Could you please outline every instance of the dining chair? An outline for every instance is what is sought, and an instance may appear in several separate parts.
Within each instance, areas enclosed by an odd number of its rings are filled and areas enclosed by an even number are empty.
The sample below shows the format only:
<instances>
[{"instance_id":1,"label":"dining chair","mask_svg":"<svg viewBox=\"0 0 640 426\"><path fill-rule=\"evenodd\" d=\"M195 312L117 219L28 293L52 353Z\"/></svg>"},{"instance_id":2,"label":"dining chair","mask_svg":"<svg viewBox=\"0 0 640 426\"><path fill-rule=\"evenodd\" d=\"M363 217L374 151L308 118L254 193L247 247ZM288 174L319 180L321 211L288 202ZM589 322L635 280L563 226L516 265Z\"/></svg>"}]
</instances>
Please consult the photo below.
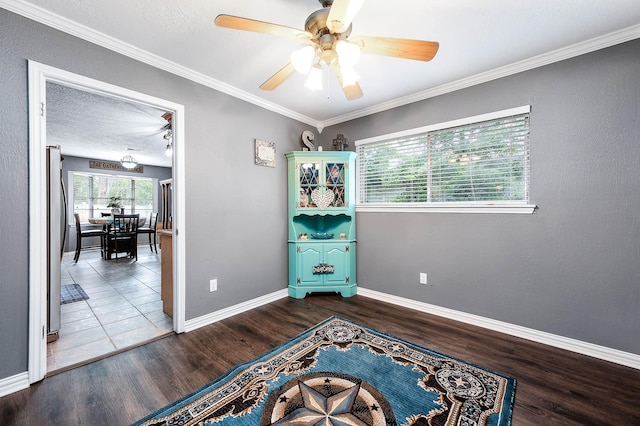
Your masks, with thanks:
<instances>
[{"instance_id":1,"label":"dining chair","mask_svg":"<svg viewBox=\"0 0 640 426\"><path fill-rule=\"evenodd\" d=\"M120 215L116 214L113 218L113 222L108 227L108 231L106 234L106 242L105 246L107 260L111 260L111 255L115 254L116 260L118 257L118 253L126 252L129 257L134 258L137 262L137 232L139 221L139 214L134 214Z\"/></svg>"},{"instance_id":2,"label":"dining chair","mask_svg":"<svg viewBox=\"0 0 640 426\"><path fill-rule=\"evenodd\" d=\"M80 220L79 213L74 213L75 224L76 230L76 248L74 258L74 263L76 263L79 259L82 246L82 239L85 238L96 237L100 237L101 256L103 255L104 249L104 238L105 232L101 229L82 230Z\"/></svg>"},{"instance_id":3,"label":"dining chair","mask_svg":"<svg viewBox=\"0 0 640 426\"><path fill-rule=\"evenodd\" d=\"M158 213L151 212L148 226L145 226L138 228L138 234L148 234L150 248L152 253L154 251L154 247L157 254L157 239L156 230L158 215ZM153 242L151 241L153 237Z\"/></svg>"}]
</instances>

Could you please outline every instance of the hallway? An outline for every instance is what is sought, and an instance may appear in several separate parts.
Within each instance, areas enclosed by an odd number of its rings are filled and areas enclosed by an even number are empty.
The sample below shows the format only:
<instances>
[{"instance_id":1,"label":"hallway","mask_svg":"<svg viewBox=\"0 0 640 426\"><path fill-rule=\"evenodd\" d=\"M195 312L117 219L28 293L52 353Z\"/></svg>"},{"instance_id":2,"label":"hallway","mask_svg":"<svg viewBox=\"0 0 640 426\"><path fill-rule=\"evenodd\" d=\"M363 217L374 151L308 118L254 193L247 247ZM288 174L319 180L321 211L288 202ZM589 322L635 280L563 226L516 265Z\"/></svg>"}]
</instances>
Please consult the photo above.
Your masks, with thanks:
<instances>
[{"instance_id":1,"label":"hallway","mask_svg":"<svg viewBox=\"0 0 640 426\"><path fill-rule=\"evenodd\" d=\"M149 341L172 332L172 319L162 311L162 302L160 298L160 253L151 253L147 245L140 244L138 251L138 262L125 258L107 261L101 258L99 249L91 250L83 250L77 264L73 262L73 252L65 253L62 264L62 285L79 284L90 299L61 305L61 327L58 340L47 345L47 368L48 374L61 371L71 366Z\"/></svg>"}]
</instances>

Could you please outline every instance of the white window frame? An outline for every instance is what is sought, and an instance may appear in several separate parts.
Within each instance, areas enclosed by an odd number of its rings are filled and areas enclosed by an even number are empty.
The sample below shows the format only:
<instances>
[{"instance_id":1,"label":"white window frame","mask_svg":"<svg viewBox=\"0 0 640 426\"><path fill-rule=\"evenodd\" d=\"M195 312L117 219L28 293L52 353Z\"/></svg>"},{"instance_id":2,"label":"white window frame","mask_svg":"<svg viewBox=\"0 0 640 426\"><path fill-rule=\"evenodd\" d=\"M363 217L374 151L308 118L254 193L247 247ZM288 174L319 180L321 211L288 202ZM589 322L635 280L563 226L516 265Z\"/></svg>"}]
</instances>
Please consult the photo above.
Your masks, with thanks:
<instances>
[{"instance_id":1,"label":"white window frame","mask_svg":"<svg viewBox=\"0 0 640 426\"><path fill-rule=\"evenodd\" d=\"M536 204L530 204L524 201L468 202L395 203L360 203L360 180L358 163L360 159L356 158L356 193L357 199L356 212L383 212L406 213L422 212L457 213L507 213L532 214L536 208ZM474 116L383 135L355 141L355 146L374 143L386 140L402 138L448 128L462 126L489 120L493 120L510 116L530 113L530 105L518 107Z\"/></svg>"},{"instance_id":2,"label":"white window frame","mask_svg":"<svg viewBox=\"0 0 640 426\"><path fill-rule=\"evenodd\" d=\"M159 186L158 179L154 177L140 176L117 175L111 174L98 173L83 171L76 171L70 170L68 173L67 208L69 213L68 222L69 226L75 227L75 222L73 218L73 213L75 212L74 205L74 175L93 176L101 176L111 178L118 178L132 181L135 180L152 180L152 212L158 212L158 198Z\"/></svg>"}]
</instances>

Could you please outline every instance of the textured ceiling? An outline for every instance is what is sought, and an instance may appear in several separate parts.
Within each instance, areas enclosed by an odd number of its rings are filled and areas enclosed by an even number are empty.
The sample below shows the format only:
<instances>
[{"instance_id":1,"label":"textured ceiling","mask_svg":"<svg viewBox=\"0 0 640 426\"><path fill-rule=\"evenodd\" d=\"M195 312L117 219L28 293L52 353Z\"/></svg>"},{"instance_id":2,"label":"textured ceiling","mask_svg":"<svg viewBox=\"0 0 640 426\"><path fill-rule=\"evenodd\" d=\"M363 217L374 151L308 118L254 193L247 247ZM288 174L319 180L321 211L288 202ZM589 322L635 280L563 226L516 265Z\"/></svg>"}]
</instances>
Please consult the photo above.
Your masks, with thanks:
<instances>
[{"instance_id":1,"label":"textured ceiling","mask_svg":"<svg viewBox=\"0 0 640 426\"><path fill-rule=\"evenodd\" d=\"M168 142L163 137L167 132L165 126L169 123L161 116L166 112L140 103L136 103L113 97L105 96L52 83L47 83L46 91L47 97L47 145L60 145L63 154L105 160L118 161L125 155L131 155L141 164L171 167L172 159L164 154Z\"/></svg>"},{"instance_id":2,"label":"textured ceiling","mask_svg":"<svg viewBox=\"0 0 640 426\"><path fill-rule=\"evenodd\" d=\"M299 41L268 35L217 27L213 22L217 14L230 14L303 29L306 17L321 7L318 0L113 0L109 1L87 0L0 0L0 6L108 48L262 106L321 129L327 126L400 105L412 102L640 37L640 0L541 0L528 2L508 0L404 0L400 1L366 0L353 22L352 36L368 35L432 40L440 42L440 50L431 62L423 62L369 55L363 55L356 68L364 96L356 101L347 101L333 78L329 79L328 90L313 93L304 87L304 76L296 74L272 92L261 91L258 86L289 61L290 52L301 46Z\"/></svg>"}]
</instances>

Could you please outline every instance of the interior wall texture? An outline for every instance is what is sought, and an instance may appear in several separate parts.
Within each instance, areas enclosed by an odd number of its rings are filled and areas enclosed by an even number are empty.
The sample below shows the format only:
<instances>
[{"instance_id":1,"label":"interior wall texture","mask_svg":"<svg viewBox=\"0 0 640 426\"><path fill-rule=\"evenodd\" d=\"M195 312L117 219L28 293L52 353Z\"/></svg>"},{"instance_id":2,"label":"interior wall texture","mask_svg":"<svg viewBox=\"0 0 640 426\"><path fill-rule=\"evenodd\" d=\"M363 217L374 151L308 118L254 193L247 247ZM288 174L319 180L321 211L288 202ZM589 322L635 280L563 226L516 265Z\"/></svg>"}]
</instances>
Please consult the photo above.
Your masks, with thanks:
<instances>
[{"instance_id":1,"label":"interior wall texture","mask_svg":"<svg viewBox=\"0 0 640 426\"><path fill-rule=\"evenodd\" d=\"M357 213L358 265L358 286L636 354L640 354L640 159L640 39L553 64L327 128L323 133L322 145L331 147L330 138L341 132L351 141L524 105L530 105L531 202L539 207L533 214ZM428 285L419 284L419 272L428 273Z\"/></svg>"},{"instance_id":2,"label":"interior wall texture","mask_svg":"<svg viewBox=\"0 0 640 426\"><path fill-rule=\"evenodd\" d=\"M0 177L3 182L0 191L0 234L7 243L0 246L0 379L27 371L28 356L29 288L29 213L28 190L29 186L28 81L27 61L32 60L61 69L180 104L185 106L185 205L186 212L184 232L186 244L186 321L242 302L284 289L287 283L286 164L284 153L299 148L300 133L307 127L301 123L95 45L4 10L0 8L0 74L2 93L0 100L0 142ZM254 138L276 143L276 164L274 168L254 165ZM219 278L217 292L209 292L209 279Z\"/></svg>"},{"instance_id":3,"label":"interior wall texture","mask_svg":"<svg viewBox=\"0 0 640 426\"><path fill-rule=\"evenodd\" d=\"M531 201L540 208L532 215L472 214L420 214L358 213L358 284L367 288L634 353L640 355L640 230L639 211L640 117L640 41L634 41L547 66L327 128L318 139L329 150L332 137L342 132L350 141L527 104L531 105ZM28 358L28 245L29 207L27 59L185 105L186 228L186 320L192 319L286 287L286 163L282 154L299 148L299 136L308 126L0 9L0 79L3 95L0 99L0 176L4 183L0 190L0 235L11 244L0 244L0 379L26 371ZM254 138L277 143L275 169L253 165ZM207 282L217 276L220 290L210 294ZM429 286L418 285L418 272L428 272Z\"/></svg>"}]
</instances>

